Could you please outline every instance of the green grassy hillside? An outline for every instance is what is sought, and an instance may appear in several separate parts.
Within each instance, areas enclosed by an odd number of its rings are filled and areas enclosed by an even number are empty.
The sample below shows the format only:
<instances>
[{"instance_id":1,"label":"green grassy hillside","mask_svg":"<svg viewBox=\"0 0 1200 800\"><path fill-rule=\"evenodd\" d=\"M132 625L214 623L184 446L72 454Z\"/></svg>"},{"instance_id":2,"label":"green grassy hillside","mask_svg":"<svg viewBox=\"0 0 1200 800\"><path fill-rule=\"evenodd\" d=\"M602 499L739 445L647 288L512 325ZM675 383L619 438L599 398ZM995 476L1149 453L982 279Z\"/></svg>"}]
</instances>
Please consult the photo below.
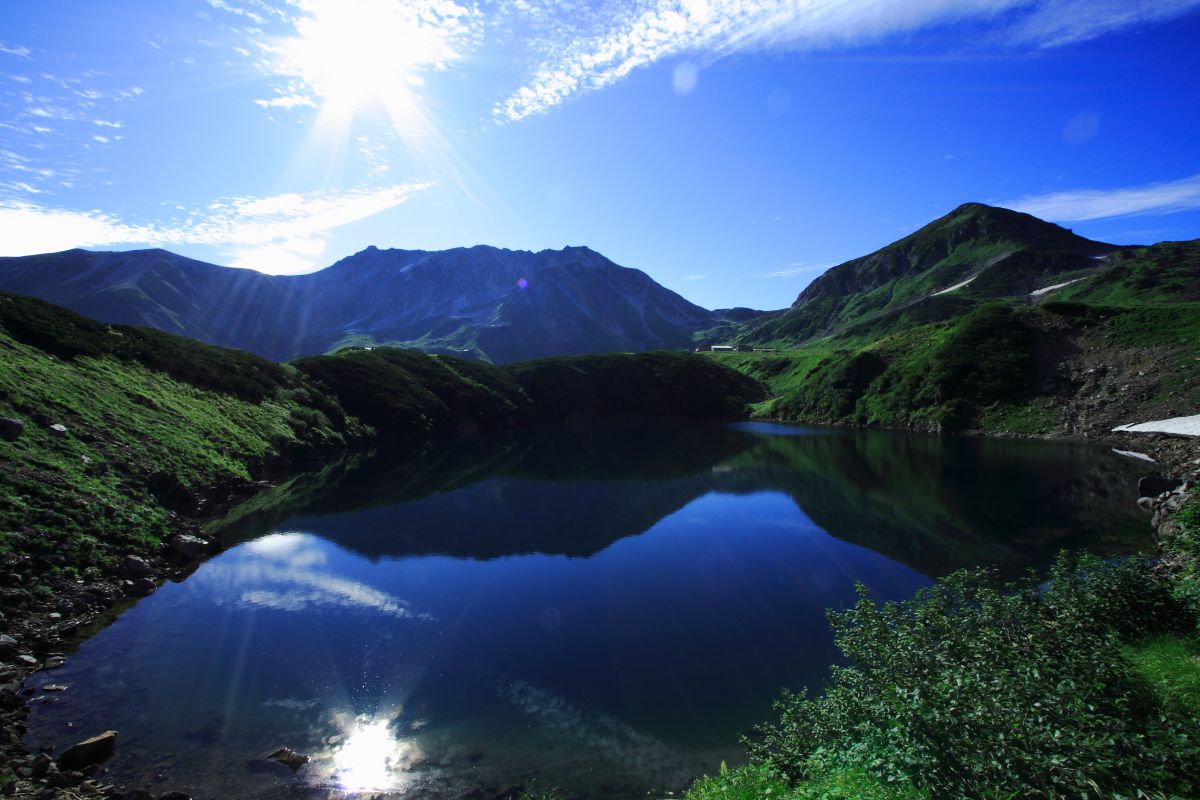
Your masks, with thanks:
<instances>
[{"instance_id":1,"label":"green grassy hillside","mask_svg":"<svg viewBox=\"0 0 1200 800\"><path fill-rule=\"evenodd\" d=\"M24 422L14 441L0 441L0 553L0 573L49 587L54 578L100 578L125 554L155 555L168 535L181 530L180 517L205 517L215 507L252 494L255 480L292 471L320 456L327 460L349 448L382 439L411 439L446 430L489 429L569 419L680 419L744 417L765 394L756 381L698 355L665 353L552 359L500 368L474 361L391 349L353 350L282 365L239 351L227 350L143 328L104 325L39 300L0 293L0 416Z\"/></svg>"},{"instance_id":2,"label":"green grassy hillside","mask_svg":"<svg viewBox=\"0 0 1200 800\"><path fill-rule=\"evenodd\" d=\"M7 501L0 510L0 551L17 573L39 580L60 571L95 578L121 553L153 553L170 530L172 513L198 513L204 504L246 490L264 467L290 459L345 447L366 435L365 428L344 414L334 399L312 390L296 370L235 351L229 351L143 329L101 325L71 312L28 298L0 294L0 416L24 420L24 430L15 442L0 442L0 485Z\"/></svg>"},{"instance_id":3,"label":"green grassy hillside","mask_svg":"<svg viewBox=\"0 0 1200 800\"><path fill-rule=\"evenodd\" d=\"M1193 413L1200 404L1200 381L1194 368L1200 358L1200 304L1101 306L1049 301L1039 306L996 303L982 305L955 319L914 327L865 341L857 337L835 337L785 352L750 354L709 354L711 358L758 378L769 386L773 400L757 405L756 416L790 421L935 430L977 430L1034 434L1072 434L1104 431L1118 423Z\"/></svg>"}]
</instances>

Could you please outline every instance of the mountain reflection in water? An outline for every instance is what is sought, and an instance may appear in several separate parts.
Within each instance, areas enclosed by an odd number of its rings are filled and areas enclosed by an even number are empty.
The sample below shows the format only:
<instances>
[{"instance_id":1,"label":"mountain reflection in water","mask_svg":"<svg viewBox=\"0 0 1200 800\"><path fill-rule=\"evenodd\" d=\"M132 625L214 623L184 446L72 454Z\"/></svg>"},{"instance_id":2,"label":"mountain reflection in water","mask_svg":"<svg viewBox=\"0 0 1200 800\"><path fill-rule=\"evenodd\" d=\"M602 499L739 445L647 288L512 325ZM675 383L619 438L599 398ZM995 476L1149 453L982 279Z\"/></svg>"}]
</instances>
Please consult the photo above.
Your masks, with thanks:
<instances>
[{"instance_id":1,"label":"mountain reflection in water","mask_svg":"<svg viewBox=\"0 0 1200 800\"><path fill-rule=\"evenodd\" d=\"M904 598L936 576L966 565L996 564L1007 574L1045 565L1062 546L1125 553L1145 542L1149 528L1133 502L1134 464L1081 445L745 426L628 426L461 438L341 464L298 479L236 512L225 532L243 542L145 599L87 642L54 679L72 687L50 704L33 703L27 744L63 746L107 727L122 732L110 778L157 792L180 788L198 797L489 796L532 777L581 797L631 798L683 788L692 777L739 758L736 735L767 716L780 687L818 686L836 657L823 611L853 602L858 581L880 599ZM296 772L263 757L283 745L312 758Z\"/></svg>"}]
</instances>

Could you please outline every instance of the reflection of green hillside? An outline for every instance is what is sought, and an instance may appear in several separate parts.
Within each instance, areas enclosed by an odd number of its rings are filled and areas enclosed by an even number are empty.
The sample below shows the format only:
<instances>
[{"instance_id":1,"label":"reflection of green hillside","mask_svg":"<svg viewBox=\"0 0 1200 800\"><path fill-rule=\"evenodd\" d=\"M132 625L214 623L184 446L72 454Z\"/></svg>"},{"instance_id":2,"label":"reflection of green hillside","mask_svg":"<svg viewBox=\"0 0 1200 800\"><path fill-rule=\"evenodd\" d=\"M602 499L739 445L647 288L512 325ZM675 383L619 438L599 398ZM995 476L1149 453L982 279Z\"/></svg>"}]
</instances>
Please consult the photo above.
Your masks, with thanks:
<instances>
[{"instance_id":1,"label":"reflection of green hillside","mask_svg":"<svg viewBox=\"0 0 1200 800\"><path fill-rule=\"evenodd\" d=\"M270 529L286 521L373 558L431 554L486 558L532 552L588 557L624 537L641 533L705 493L785 492L814 523L837 538L866 547L928 575L940 575L960 567L993 563L1009 573L1048 562L1062 546L1118 553L1135 548L1148 528L1133 501L1133 481L1123 460L1087 446L1025 441L955 438L873 431L823 431L797 436L763 435L752 427L629 425L580 429L555 428L494 437L452 438L410 451L381 454L289 492L291 498L239 528L243 535Z\"/></svg>"},{"instance_id":2,"label":"reflection of green hillside","mask_svg":"<svg viewBox=\"0 0 1200 800\"><path fill-rule=\"evenodd\" d=\"M765 486L788 493L811 520L832 535L869 548L933 576L961 567L993 563L1009 570L1047 563L1060 548L1085 548L1106 552L1125 552L1145 542L1149 527L1135 505L1134 483L1124 461L1091 447L1073 444L858 431L831 431L825 435L758 437L756 447L725 465L735 469L722 475L728 483L748 489Z\"/></svg>"},{"instance_id":3,"label":"reflection of green hillside","mask_svg":"<svg viewBox=\"0 0 1200 800\"><path fill-rule=\"evenodd\" d=\"M373 558L436 553L483 559L533 551L586 557L622 538L640 533L710 489L706 474L715 464L752 445L755 438L721 425L630 424L575 427L554 427L501 435L444 438L416 448L385 450L353 468L325 475L301 491L292 491L268 514L258 515L255 529L242 525L226 533L227 540L263 532L287 520Z\"/></svg>"}]
</instances>

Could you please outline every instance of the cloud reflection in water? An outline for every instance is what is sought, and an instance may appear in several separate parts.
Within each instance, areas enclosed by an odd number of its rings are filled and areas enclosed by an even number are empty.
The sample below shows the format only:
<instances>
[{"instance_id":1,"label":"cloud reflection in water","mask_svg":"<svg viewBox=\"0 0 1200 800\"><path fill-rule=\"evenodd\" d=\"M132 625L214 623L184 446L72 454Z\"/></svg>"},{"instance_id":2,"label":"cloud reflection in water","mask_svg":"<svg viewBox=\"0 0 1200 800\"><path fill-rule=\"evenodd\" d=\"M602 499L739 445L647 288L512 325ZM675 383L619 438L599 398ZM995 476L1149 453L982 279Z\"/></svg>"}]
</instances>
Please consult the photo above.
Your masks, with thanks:
<instances>
[{"instance_id":1,"label":"cloud reflection in water","mask_svg":"<svg viewBox=\"0 0 1200 800\"><path fill-rule=\"evenodd\" d=\"M344 578L323 569L327 557L318 544L318 538L302 532L288 532L269 535L246 544L231 558L209 564L206 570L196 575L193 581L202 584L212 602L243 607L298 612L317 606L364 610L403 619L434 621L431 615L413 611L408 602L361 582Z\"/></svg>"}]
</instances>

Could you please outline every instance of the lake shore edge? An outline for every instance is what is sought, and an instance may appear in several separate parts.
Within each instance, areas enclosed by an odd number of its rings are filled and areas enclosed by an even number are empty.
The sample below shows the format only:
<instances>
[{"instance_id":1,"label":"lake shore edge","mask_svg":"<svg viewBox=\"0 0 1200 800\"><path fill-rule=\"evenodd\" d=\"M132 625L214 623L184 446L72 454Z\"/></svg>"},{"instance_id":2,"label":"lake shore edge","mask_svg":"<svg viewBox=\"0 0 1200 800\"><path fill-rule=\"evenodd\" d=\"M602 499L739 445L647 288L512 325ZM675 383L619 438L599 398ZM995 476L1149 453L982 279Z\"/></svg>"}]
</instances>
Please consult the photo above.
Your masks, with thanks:
<instances>
[{"instance_id":1,"label":"lake shore edge","mask_svg":"<svg viewBox=\"0 0 1200 800\"><path fill-rule=\"evenodd\" d=\"M88 794L113 797L137 787L116 787L104 784L102 768L60 771L47 754L31 753L21 745L30 702L41 698L23 687L31 675L42 674L52 684L53 670L83 642L165 581L181 582L206 560L222 552L228 544L206 527L287 489L286 483L310 473L315 459L305 457L290 464L278 460L270 466L271 481L264 478L232 495L227 485L216 485L196 494L211 511L200 520L171 513L166 543L159 553L140 557L140 562L118 562L100 580L85 582L62 581L56 586L55 603L8 611L3 623L16 643L4 645L6 660L15 656L17 663L5 670L0 705L0 729L8 733L2 754L14 777L0 791L14 797L36 797L48 790ZM1197 480L1194 460L1196 440L1153 434L1114 434L1102 437L1067 437L1013 433L1001 436L991 432L947 435L987 438L1014 438L1053 441L1084 442L1153 456L1165 477L1188 481L1185 494ZM368 449L370 445L360 443L326 457L351 457ZM67 617L52 609L62 606L63 599L79 609ZM1155 526L1165 526L1170 512L1155 516ZM264 465L256 463L254 473L261 473ZM794 421L778 420L781 424L802 425ZM33 662L19 658L31 655Z\"/></svg>"}]
</instances>

